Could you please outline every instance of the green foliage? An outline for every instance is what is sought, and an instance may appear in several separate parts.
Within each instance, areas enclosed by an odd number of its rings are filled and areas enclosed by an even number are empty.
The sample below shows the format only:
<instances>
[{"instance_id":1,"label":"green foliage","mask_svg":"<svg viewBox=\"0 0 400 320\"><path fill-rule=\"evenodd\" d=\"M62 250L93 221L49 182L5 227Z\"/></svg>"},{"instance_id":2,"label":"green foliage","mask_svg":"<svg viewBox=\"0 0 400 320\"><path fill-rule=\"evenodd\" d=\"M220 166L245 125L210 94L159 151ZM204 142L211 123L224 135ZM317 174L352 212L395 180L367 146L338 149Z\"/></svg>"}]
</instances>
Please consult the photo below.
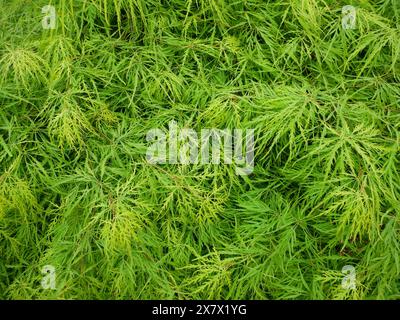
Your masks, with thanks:
<instances>
[{"instance_id":1,"label":"green foliage","mask_svg":"<svg viewBox=\"0 0 400 320\"><path fill-rule=\"evenodd\" d=\"M185 0L54 0L0 1L0 207L0 299L400 299L400 36L400 2L396 0L369 1L313 0L264 1ZM250 176L238 176L230 165L156 165L146 162L146 133L152 128L166 128L171 120L199 131L204 128L255 128L255 170ZM341 26L341 8L348 3L357 7L357 30L344 30ZM56 30L42 30L42 6L54 4L58 15ZM56 290L44 290L40 284L44 264L56 267ZM356 267L356 290L343 289L341 283L345 264Z\"/></svg>"}]
</instances>

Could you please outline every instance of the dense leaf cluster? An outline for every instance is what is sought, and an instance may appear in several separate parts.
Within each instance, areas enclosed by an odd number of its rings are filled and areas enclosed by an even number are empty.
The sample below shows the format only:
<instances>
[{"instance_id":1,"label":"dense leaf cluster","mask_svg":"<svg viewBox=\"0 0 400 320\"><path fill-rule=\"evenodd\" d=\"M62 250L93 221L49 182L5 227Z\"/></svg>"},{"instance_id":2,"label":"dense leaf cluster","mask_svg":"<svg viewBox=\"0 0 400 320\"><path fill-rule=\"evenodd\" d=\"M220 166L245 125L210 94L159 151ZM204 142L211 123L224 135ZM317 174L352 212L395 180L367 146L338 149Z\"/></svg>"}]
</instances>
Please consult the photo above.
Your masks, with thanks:
<instances>
[{"instance_id":1,"label":"dense leaf cluster","mask_svg":"<svg viewBox=\"0 0 400 320\"><path fill-rule=\"evenodd\" d=\"M400 299L400 186L399 164L400 127L400 2L396 0L292 0L276 1L254 0L51 0L57 11L57 29L43 31L41 7L50 3L46 0L0 1L0 299L196 299ZM166 128L173 119L181 128L255 128L255 171L249 176L238 176L230 165L156 165L146 162L146 133L152 128ZM341 23L341 8L349 3L357 7L357 30L343 30ZM40 284L44 264L56 267L56 290L44 290ZM356 268L356 290L346 290L341 286L345 264Z\"/></svg>"}]
</instances>

